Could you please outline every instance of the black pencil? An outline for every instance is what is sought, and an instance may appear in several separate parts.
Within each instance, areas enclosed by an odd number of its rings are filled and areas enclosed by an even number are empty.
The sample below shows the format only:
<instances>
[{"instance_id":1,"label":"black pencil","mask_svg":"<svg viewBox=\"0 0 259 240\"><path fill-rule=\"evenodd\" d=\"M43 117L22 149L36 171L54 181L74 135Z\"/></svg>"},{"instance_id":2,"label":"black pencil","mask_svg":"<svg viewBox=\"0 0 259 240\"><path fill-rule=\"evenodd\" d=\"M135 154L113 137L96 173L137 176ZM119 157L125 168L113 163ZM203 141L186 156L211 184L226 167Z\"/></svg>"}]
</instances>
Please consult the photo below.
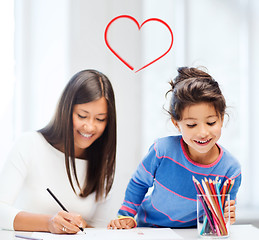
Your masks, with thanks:
<instances>
[{"instance_id":1,"label":"black pencil","mask_svg":"<svg viewBox=\"0 0 259 240\"><path fill-rule=\"evenodd\" d=\"M63 206L63 205L52 192L49 188L46 189L54 199L59 205L62 209L63 210L67 212L69 211ZM83 228L82 227L78 227L81 231L85 233Z\"/></svg>"}]
</instances>

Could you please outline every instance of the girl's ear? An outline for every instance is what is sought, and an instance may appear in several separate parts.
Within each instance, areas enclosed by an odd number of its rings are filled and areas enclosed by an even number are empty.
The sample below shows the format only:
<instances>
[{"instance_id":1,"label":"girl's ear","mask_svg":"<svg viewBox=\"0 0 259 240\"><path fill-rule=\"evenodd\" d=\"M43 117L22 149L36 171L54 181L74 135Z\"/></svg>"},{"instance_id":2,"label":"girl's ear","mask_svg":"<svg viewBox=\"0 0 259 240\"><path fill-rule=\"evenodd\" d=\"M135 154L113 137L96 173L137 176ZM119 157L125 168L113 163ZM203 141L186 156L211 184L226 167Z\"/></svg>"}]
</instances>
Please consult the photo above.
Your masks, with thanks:
<instances>
[{"instance_id":1,"label":"girl's ear","mask_svg":"<svg viewBox=\"0 0 259 240\"><path fill-rule=\"evenodd\" d=\"M224 120L224 116L222 116L221 119L221 127L223 127Z\"/></svg>"},{"instance_id":2,"label":"girl's ear","mask_svg":"<svg viewBox=\"0 0 259 240\"><path fill-rule=\"evenodd\" d=\"M171 119L171 120L174 125L178 130L180 133L180 129L178 124L177 121L172 118Z\"/></svg>"}]
</instances>

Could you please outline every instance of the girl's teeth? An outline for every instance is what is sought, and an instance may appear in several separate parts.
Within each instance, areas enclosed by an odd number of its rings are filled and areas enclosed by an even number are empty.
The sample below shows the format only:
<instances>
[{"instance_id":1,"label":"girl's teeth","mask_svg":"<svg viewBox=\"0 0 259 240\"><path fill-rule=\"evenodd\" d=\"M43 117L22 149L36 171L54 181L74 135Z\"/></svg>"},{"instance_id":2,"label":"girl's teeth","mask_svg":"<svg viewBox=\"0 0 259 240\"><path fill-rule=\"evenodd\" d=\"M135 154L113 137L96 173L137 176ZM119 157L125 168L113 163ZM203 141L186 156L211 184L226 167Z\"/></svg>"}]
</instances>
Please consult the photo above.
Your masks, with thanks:
<instances>
[{"instance_id":1,"label":"girl's teeth","mask_svg":"<svg viewBox=\"0 0 259 240\"><path fill-rule=\"evenodd\" d=\"M210 140L205 140L207 141L196 141L199 143L203 143L201 144L208 142Z\"/></svg>"}]
</instances>

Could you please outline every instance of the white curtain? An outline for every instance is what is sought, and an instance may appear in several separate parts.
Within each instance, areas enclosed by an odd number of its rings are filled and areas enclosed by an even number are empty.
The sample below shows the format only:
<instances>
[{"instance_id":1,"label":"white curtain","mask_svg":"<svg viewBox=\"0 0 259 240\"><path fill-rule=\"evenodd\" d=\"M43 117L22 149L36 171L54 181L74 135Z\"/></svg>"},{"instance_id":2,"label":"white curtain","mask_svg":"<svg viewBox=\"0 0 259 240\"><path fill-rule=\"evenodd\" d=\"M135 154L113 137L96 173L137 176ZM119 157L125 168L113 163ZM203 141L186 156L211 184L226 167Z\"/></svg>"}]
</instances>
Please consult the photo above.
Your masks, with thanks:
<instances>
[{"instance_id":1,"label":"white curtain","mask_svg":"<svg viewBox=\"0 0 259 240\"><path fill-rule=\"evenodd\" d=\"M14 84L14 22L14 16L13 11L14 3L11 1L0 1L0 27L1 31L0 46L0 84L0 130L1 134L0 141L0 168L5 160L7 154L7 150L10 149L10 144L13 138L13 106Z\"/></svg>"}]
</instances>

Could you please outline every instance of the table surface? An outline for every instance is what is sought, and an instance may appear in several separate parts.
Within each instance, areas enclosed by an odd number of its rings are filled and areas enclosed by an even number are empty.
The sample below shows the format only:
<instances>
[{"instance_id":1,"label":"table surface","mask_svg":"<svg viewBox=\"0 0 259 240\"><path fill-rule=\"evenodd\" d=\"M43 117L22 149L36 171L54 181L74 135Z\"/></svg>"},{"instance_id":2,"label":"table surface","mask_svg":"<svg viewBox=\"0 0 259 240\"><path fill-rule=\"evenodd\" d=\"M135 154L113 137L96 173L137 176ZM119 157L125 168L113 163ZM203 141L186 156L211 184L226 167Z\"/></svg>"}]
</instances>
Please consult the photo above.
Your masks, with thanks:
<instances>
[{"instance_id":1,"label":"table surface","mask_svg":"<svg viewBox=\"0 0 259 240\"><path fill-rule=\"evenodd\" d=\"M230 228L230 237L224 239L239 240L258 240L259 238L259 228L257 228L251 225L232 225ZM205 239L197 236L197 229L174 229L174 231L178 234L184 239L190 240L199 239ZM0 240L21 240L21 238L17 238L16 239L15 234L21 234L25 236L31 236L32 232L22 232L12 231L0 230ZM73 237L70 238L73 239Z\"/></svg>"}]
</instances>

